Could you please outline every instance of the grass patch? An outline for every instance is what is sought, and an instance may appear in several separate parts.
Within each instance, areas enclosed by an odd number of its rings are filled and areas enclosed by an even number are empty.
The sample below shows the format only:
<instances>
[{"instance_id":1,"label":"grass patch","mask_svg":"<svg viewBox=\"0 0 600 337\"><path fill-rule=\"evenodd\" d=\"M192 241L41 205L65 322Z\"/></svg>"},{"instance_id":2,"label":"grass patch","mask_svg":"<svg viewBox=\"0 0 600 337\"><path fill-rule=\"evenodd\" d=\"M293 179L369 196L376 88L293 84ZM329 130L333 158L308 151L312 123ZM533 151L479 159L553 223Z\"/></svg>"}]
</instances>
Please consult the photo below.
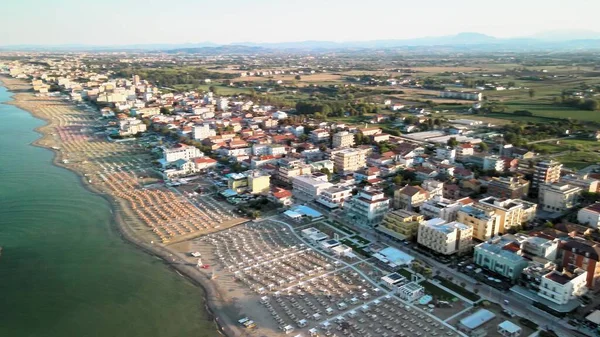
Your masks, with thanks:
<instances>
[{"instance_id":1,"label":"grass patch","mask_svg":"<svg viewBox=\"0 0 600 337\"><path fill-rule=\"evenodd\" d=\"M401 275L405 277L409 280L412 280L412 277L413 273L409 270L405 268L401 268L396 271L396 272Z\"/></svg>"},{"instance_id":2,"label":"grass patch","mask_svg":"<svg viewBox=\"0 0 600 337\"><path fill-rule=\"evenodd\" d=\"M348 239L343 239L339 241L345 245L352 248L354 252L356 252L360 254L365 257L371 257L371 253L362 248L357 245L352 241Z\"/></svg>"},{"instance_id":3,"label":"grass patch","mask_svg":"<svg viewBox=\"0 0 600 337\"><path fill-rule=\"evenodd\" d=\"M481 298L480 296L464 288L459 285L457 285L446 279L442 277L436 277L437 280L439 280L441 285L468 299L474 302L480 300Z\"/></svg>"},{"instance_id":4,"label":"grass patch","mask_svg":"<svg viewBox=\"0 0 600 337\"><path fill-rule=\"evenodd\" d=\"M536 330L538 329L538 325L530 320L529 320L525 318L520 318L519 321L522 325L531 329Z\"/></svg>"},{"instance_id":5,"label":"grass patch","mask_svg":"<svg viewBox=\"0 0 600 337\"><path fill-rule=\"evenodd\" d=\"M562 163L565 167L575 169L581 169L594 164L600 162L600 154L591 152L572 152L568 154L555 157L554 159Z\"/></svg>"},{"instance_id":6,"label":"grass patch","mask_svg":"<svg viewBox=\"0 0 600 337\"><path fill-rule=\"evenodd\" d=\"M508 102L505 104L508 108L510 113L516 110L526 110L532 112L535 117L543 117L555 119L564 119L568 118L580 120L585 120L597 122L600 122L600 114L595 111L582 110L565 106L551 104L551 103L538 100L539 101L523 102Z\"/></svg>"},{"instance_id":7,"label":"grass patch","mask_svg":"<svg viewBox=\"0 0 600 337\"><path fill-rule=\"evenodd\" d=\"M335 222L330 221L326 221L326 223L338 229L348 235L354 235L357 233L348 227L338 222L334 221Z\"/></svg>"},{"instance_id":8,"label":"grass patch","mask_svg":"<svg viewBox=\"0 0 600 337\"><path fill-rule=\"evenodd\" d=\"M440 288L432 283L428 281L424 281L419 284L424 287L426 293L429 294L439 300L452 301L455 297L455 296Z\"/></svg>"}]
</instances>

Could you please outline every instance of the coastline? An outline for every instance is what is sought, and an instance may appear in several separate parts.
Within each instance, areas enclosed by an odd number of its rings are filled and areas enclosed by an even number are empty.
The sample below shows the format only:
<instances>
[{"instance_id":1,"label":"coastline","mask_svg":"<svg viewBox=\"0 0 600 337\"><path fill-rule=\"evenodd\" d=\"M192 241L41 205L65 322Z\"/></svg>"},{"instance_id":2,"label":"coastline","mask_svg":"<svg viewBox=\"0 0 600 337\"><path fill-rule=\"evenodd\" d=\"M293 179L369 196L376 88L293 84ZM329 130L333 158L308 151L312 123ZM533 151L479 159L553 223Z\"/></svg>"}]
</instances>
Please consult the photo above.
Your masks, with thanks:
<instances>
[{"instance_id":1,"label":"coastline","mask_svg":"<svg viewBox=\"0 0 600 337\"><path fill-rule=\"evenodd\" d=\"M54 124L51 118L24 103L27 96L34 97L31 86L22 80L0 76L0 86L4 86L11 94L11 100L3 103L15 106L29 113L36 118L42 120L45 124L38 127L33 130L41 136L30 144L53 151L52 165L66 169L76 174L79 178L81 185L90 192L100 196L108 202L112 215L111 227L116 230L120 237L126 242L134 246L149 255L160 258L167 267L203 290L204 309L208 319L214 322L216 332L227 337L233 337L247 335L236 326L235 318L218 314L225 305L224 301L217 288L207 276L198 271L195 266L185 263L180 253L163 245L147 243L137 236L134 229L124 218L126 210L123 202L96 187L90 183L84 173L62 162L62 152L53 148L51 144L51 135ZM56 101L65 104L57 98L47 97L47 99Z\"/></svg>"}]
</instances>

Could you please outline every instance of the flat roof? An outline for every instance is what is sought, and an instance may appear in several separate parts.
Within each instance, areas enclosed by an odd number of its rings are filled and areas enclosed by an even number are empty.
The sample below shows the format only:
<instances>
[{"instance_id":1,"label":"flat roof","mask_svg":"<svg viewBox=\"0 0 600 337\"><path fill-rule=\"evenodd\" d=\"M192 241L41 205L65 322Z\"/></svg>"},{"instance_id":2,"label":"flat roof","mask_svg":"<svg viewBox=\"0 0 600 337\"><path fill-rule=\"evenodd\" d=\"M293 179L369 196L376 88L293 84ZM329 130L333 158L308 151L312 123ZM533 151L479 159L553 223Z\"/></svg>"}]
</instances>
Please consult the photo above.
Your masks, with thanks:
<instances>
[{"instance_id":1,"label":"flat roof","mask_svg":"<svg viewBox=\"0 0 600 337\"><path fill-rule=\"evenodd\" d=\"M471 315L460 320L460 324L469 329L473 330L488 322L497 316L490 311L485 309L481 309Z\"/></svg>"},{"instance_id":2,"label":"flat roof","mask_svg":"<svg viewBox=\"0 0 600 337\"><path fill-rule=\"evenodd\" d=\"M322 215L321 213L307 206L302 205L295 208L294 207L294 211L313 218L321 217Z\"/></svg>"},{"instance_id":3,"label":"flat roof","mask_svg":"<svg viewBox=\"0 0 600 337\"><path fill-rule=\"evenodd\" d=\"M414 259L415 258L393 247L388 247L378 252L379 254L384 256L387 260L394 264L398 265L403 264L407 264L413 261Z\"/></svg>"},{"instance_id":4,"label":"flat roof","mask_svg":"<svg viewBox=\"0 0 600 337\"><path fill-rule=\"evenodd\" d=\"M422 289L424 289L424 287L415 282L411 282L402 286L401 289L405 289L411 291L418 291Z\"/></svg>"},{"instance_id":5,"label":"flat roof","mask_svg":"<svg viewBox=\"0 0 600 337\"><path fill-rule=\"evenodd\" d=\"M587 316L586 315L586 320L596 324L600 324L600 310L595 310Z\"/></svg>"},{"instance_id":6,"label":"flat roof","mask_svg":"<svg viewBox=\"0 0 600 337\"><path fill-rule=\"evenodd\" d=\"M499 327L510 333L517 333L521 331L521 327L507 320L498 325L498 327Z\"/></svg>"},{"instance_id":7,"label":"flat roof","mask_svg":"<svg viewBox=\"0 0 600 337\"><path fill-rule=\"evenodd\" d=\"M553 271L543 276L546 278L554 282L562 285L566 284L571 281L574 277L571 277L570 275L562 273L562 274L555 271Z\"/></svg>"}]
</instances>

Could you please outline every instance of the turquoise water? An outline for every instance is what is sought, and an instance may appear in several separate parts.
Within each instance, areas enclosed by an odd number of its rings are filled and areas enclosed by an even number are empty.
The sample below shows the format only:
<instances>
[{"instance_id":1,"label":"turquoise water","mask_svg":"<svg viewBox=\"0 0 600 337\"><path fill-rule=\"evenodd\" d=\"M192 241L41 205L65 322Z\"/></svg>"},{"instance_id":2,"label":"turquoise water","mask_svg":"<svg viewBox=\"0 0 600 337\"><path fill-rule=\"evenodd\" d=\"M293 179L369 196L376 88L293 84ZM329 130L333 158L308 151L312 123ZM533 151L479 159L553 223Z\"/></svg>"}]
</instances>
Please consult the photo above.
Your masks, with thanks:
<instances>
[{"instance_id":1,"label":"turquoise water","mask_svg":"<svg viewBox=\"0 0 600 337\"><path fill-rule=\"evenodd\" d=\"M102 198L84 189L75 173L52 165L52 151L29 145L40 136L33 129L44 124L27 112L10 105L0 104L0 246L4 247L0 262L0 336L12 337L45 336L100 336L104 337L125 336L174 336L216 336L215 328L204 313L201 290L170 270L159 260L144 254L122 240L111 224L111 213L108 203ZM0 102L10 101L10 93L0 86Z\"/></svg>"}]
</instances>

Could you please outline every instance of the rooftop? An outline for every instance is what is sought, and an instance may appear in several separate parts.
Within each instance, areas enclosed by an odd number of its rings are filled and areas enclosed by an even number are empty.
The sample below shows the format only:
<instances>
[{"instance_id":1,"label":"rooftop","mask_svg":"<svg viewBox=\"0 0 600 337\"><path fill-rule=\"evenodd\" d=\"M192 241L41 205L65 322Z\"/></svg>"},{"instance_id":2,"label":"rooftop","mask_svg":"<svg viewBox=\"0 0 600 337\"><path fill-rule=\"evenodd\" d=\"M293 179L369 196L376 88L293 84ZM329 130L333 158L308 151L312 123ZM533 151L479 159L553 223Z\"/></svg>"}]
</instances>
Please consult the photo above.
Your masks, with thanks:
<instances>
[{"instance_id":1,"label":"rooftop","mask_svg":"<svg viewBox=\"0 0 600 337\"><path fill-rule=\"evenodd\" d=\"M460 324L464 326L470 330L473 330L488 322L497 316L490 311L485 309L481 309L473 314L460 320Z\"/></svg>"}]
</instances>

